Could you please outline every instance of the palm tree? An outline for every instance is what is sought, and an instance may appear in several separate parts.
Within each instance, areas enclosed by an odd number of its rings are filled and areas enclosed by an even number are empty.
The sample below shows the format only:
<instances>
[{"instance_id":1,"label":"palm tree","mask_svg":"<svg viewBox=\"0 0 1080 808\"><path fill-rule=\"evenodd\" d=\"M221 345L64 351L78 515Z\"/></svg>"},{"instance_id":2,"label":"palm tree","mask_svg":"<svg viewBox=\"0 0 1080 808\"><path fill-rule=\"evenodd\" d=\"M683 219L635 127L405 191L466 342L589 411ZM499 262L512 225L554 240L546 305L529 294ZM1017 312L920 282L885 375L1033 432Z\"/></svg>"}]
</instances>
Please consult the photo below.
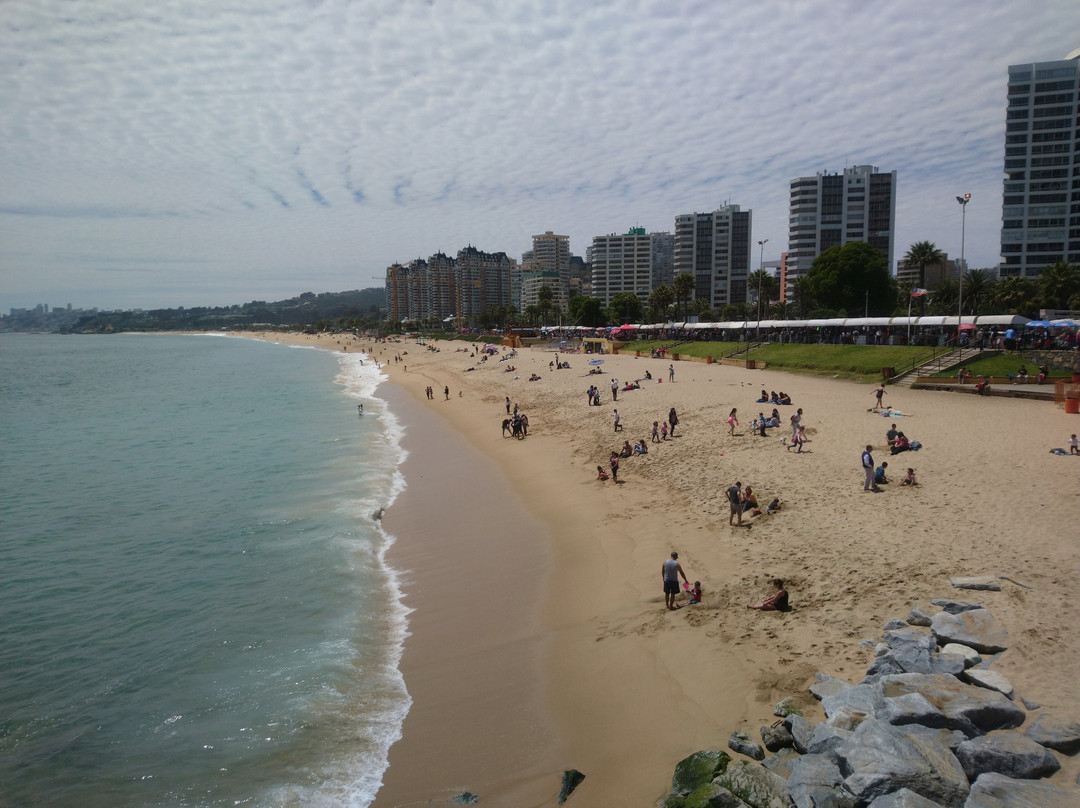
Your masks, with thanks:
<instances>
[{"instance_id":1,"label":"palm tree","mask_svg":"<svg viewBox=\"0 0 1080 808\"><path fill-rule=\"evenodd\" d=\"M934 243L927 241L922 241L912 244L903 260L908 266L919 266L919 288L926 288L925 271L927 266L942 263L945 255L938 249ZM925 295L920 300L920 313L925 313Z\"/></svg>"},{"instance_id":2,"label":"palm tree","mask_svg":"<svg viewBox=\"0 0 1080 808\"><path fill-rule=\"evenodd\" d=\"M1033 312L1038 308L1035 302L1036 292L1035 284L1028 278L1018 275L1003 278L993 287L993 304L1004 313L1021 314L1027 316L1029 312Z\"/></svg>"},{"instance_id":3,"label":"palm tree","mask_svg":"<svg viewBox=\"0 0 1080 808\"><path fill-rule=\"evenodd\" d=\"M1039 279L1039 283L1047 308L1065 309L1069 307L1069 301L1072 296L1080 291L1080 267L1062 260L1042 270Z\"/></svg>"},{"instance_id":4,"label":"palm tree","mask_svg":"<svg viewBox=\"0 0 1080 808\"><path fill-rule=\"evenodd\" d=\"M681 273L674 278L673 285L675 296L677 301L682 304L684 320L685 319L686 303L690 298L696 285L694 276L689 273Z\"/></svg>"},{"instance_id":5,"label":"palm tree","mask_svg":"<svg viewBox=\"0 0 1080 808\"><path fill-rule=\"evenodd\" d=\"M768 313L770 304L776 297L778 293L778 280L766 270L760 269L749 274L747 281L747 288L748 292L752 290L757 293L758 301L757 311L759 320L761 312Z\"/></svg>"},{"instance_id":6,"label":"palm tree","mask_svg":"<svg viewBox=\"0 0 1080 808\"><path fill-rule=\"evenodd\" d=\"M675 298L675 292L670 286L663 284L654 288L650 294L648 302L652 313L653 321L661 321L666 319L668 311Z\"/></svg>"},{"instance_id":7,"label":"palm tree","mask_svg":"<svg viewBox=\"0 0 1080 808\"><path fill-rule=\"evenodd\" d=\"M791 302L798 319L805 319L808 313L812 308L814 303L810 280L805 276L800 276L795 279L792 284L792 298Z\"/></svg>"},{"instance_id":8,"label":"palm tree","mask_svg":"<svg viewBox=\"0 0 1080 808\"><path fill-rule=\"evenodd\" d=\"M963 282L964 303L968 305L969 312L978 317L980 301L986 302L992 294L995 281L988 271L983 269L976 269L964 274Z\"/></svg>"}]
</instances>

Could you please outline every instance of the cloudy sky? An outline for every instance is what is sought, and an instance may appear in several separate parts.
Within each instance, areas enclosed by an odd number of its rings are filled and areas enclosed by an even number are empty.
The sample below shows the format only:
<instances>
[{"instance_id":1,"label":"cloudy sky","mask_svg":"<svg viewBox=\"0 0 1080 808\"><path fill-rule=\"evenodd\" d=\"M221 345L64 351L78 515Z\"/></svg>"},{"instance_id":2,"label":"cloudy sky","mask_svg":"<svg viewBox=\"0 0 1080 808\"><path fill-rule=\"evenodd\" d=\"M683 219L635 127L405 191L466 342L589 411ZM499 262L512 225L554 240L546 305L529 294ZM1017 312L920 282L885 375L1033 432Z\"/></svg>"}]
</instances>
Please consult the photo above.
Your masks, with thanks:
<instances>
[{"instance_id":1,"label":"cloudy sky","mask_svg":"<svg viewBox=\"0 0 1080 808\"><path fill-rule=\"evenodd\" d=\"M787 245L788 182L795 177L863 163L898 172L898 255L923 238L959 255L962 223L955 196L969 191L965 253L972 267L998 264L1006 77L1009 64L1060 59L1080 44L1077 0L908 0L835 0L535 2L531 0L9 0L0 4L0 307L68 304L111 308L218 305L380 285L387 265L469 245L520 257L536 232L567 233L573 253L583 256L593 236L639 227L671 231L675 215L736 204L753 210L753 240L766 239L764 259L775 259Z\"/></svg>"}]
</instances>

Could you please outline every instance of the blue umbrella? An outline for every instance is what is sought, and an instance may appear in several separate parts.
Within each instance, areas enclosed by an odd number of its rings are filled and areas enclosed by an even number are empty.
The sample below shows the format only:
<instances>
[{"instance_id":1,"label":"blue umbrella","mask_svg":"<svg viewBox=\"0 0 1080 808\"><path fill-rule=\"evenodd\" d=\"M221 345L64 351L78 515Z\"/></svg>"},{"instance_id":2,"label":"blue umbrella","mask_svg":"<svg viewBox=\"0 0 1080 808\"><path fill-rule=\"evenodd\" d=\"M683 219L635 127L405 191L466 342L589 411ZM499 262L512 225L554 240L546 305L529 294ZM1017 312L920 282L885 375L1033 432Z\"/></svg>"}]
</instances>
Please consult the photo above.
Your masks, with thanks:
<instances>
[{"instance_id":1,"label":"blue umbrella","mask_svg":"<svg viewBox=\"0 0 1080 808\"><path fill-rule=\"evenodd\" d=\"M1051 321L1050 325L1053 327L1058 327L1073 328L1077 325L1075 321L1067 319L1057 320Z\"/></svg>"},{"instance_id":2,"label":"blue umbrella","mask_svg":"<svg viewBox=\"0 0 1080 808\"><path fill-rule=\"evenodd\" d=\"M1044 328L1052 327L1050 322L1042 320L1034 320L1023 324L1027 327Z\"/></svg>"}]
</instances>

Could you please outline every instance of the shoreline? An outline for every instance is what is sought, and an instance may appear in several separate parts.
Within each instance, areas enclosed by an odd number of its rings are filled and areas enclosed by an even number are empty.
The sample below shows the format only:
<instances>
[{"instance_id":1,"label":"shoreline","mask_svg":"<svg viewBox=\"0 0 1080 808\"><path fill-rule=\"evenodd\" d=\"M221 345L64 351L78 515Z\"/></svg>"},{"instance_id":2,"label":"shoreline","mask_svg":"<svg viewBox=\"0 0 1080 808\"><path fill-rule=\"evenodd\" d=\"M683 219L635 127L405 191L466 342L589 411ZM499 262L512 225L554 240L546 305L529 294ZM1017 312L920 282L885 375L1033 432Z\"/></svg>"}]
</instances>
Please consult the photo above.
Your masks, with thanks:
<instances>
[{"instance_id":1,"label":"shoreline","mask_svg":"<svg viewBox=\"0 0 1080 808\"><path fill-rule=\"evenodd\" d=\"M805 690L816 672L860 678L874 651L856 645L917 600L965 595L949 587L950 575L1008 574L1034 587L1031 591L1008 585L981 598L1018 642L995 666L1027 697L1075 710L1080 669L1076 639L1080 616L1073 594L1078 583L1075 526L1080 520L1076 460L1049 455L1080 423L1051 404L1013 399L988 400L890 387L886 403L914 416L896 422L926 448L889 462L896 479L908 462L918 467L921 487L862 496L857 452L869 441L880 454L886 420L869 413L871 386L835 380L676 362L676 384L666 382L667 361L605 356L605 376L585 378L586 356L569 356L573 369L549 372L550 352L519 350L516 374L504 374L496 356L480 367L457 343L439 341L436 354L410 343L374 345L374 355L408 351L404 362L385 368L396 391L407 394L425 428L453 431L491 462L525 508L546 525L552 567L535 605L541 631L530 639L534 663L512 673L540 693L538 715L553 745L517 783L484 777L422 787L412 754L425 735L437 736L479 774L494 756L512 762L506 743L470 756L462 749L475 741L447 731L444 709L456 706L431 677L431 710L419 711L395 749L376 806L431 800L469 790L491 805L553 804L562 770L575 767L587 776L572 798L579 805L652 804L666 792L674 763L699 749L723 747L730 732L772 722L772 704L789 695L815 721L821 709ZM784 387L805 410L810 441L801 457L779 444L780 428L764 439L748 434L758 389ZM595 466L624 439L642 438L673 402L679 407L679 436L623 463L619 486L595 481ZM728 528L722 491L738 478L769 498L780 496L784 511L752 520L754 529ZM664 611L657 567L676 548L689 577L704 582L704 603L672 613ZM783 615L749 612L744 605L765 595L773 576L788 580L795 611ZM532 423L527 441L500 438L504 394L521 403ZM606 383L642 376L648 367L655 379L611 403ZM405 651L439 644L438 634L418 623ZM1067 760L1052 784L1075 789L1076 761ZM600 384L604 407L586 408L584 390L592 380ZM425 385L452 387L453 401L423 399ZM730 437L722 418L736 404L744 424ZM615 406L623 413L628 431L613 436L610 417ZM333 341L307 337L300 342L337 350ZM465 711L489 712L482 697ZM416 511L418 524L439 517ZM395 529L400 551L409 542ZM390 782L409 783L408 795ZM520 746L529 738L503 738Z\"/></svg>"}]
</instances>

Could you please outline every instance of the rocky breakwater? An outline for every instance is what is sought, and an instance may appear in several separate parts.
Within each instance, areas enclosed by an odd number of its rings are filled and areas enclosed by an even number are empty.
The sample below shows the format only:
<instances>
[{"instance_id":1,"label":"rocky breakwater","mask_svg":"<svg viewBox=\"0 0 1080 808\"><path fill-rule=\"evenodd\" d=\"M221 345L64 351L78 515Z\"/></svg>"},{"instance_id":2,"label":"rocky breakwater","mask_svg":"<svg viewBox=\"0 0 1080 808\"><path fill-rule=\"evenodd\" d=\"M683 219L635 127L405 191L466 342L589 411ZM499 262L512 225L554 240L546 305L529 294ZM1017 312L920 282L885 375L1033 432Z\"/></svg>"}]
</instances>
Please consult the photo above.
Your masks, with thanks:
<instances>
[{"instance_id":1,"label":"rocky breakwater","mask_svg":"<svg viewBox=\"0 0 1080 808\"><path fill-rule=\"evenodd\" d=\"M783 720L761 730L762 744L756 744L747 732L733 732L728 749L751 759L735 758L720 749L699 752L678 763L670 793L657 804L662 808L913 808L1075 808L1080 804L1080 791L1064 783L1067 791L1041 780L1060 770L1058 754L1075 755L1080 749L1080 723L1075 706L1065 715L1026 701L1016 702L1011 683L991 666L1008 648L1008 635L979 603L935 599L931 610L915 604L907 618L889 621L864 679L855 684L820 673L809 691L821 702L826 719L816 724L791 711L787 699L774 710ZM1028 723L1030 711L1039 715Z\"/></svg>"}]
</instances>

